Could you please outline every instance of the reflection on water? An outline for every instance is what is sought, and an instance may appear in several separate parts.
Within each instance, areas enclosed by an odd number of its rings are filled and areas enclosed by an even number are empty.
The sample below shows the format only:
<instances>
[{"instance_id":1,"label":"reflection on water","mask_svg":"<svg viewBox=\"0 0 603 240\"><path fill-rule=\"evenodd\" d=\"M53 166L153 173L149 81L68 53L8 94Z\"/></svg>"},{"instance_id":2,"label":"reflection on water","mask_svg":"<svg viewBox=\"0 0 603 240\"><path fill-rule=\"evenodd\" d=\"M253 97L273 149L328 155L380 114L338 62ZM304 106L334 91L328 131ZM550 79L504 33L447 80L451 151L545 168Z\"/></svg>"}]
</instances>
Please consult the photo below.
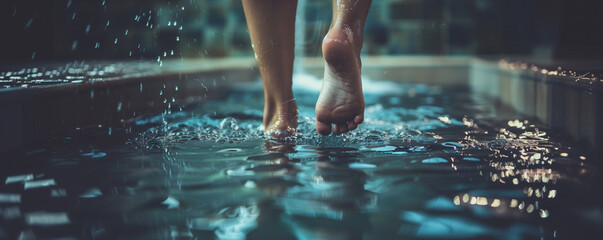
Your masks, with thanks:
<instances>
[{"instance_id":1,"label":"reflection on water","mask_svg":"<svg viewBox=\"0 0 603 240\"><path fill-rule=\"evenodd\" d=\"M387 84L387 92L367 91L366 123L358 130L341 136L317 137L313 128L313 107L317 93L310 91L296 92L301 117L299 133L288 139L273 140L263 137L261 106L250 106L249 102L261 102L261 89L232 90L224 99L210 100L189 111L141 119L124 129L85 129L54 141L50 145L11 155L1 162L0 211L0 239L78 239L451 239L576 239L601 235L603 216L600 188L596 184L601 176L590 153L529 121L498 114L491 103L481 99L472 99L467 91L462 89L448 90L421 85Z\"/></svg>"}]
</instances>

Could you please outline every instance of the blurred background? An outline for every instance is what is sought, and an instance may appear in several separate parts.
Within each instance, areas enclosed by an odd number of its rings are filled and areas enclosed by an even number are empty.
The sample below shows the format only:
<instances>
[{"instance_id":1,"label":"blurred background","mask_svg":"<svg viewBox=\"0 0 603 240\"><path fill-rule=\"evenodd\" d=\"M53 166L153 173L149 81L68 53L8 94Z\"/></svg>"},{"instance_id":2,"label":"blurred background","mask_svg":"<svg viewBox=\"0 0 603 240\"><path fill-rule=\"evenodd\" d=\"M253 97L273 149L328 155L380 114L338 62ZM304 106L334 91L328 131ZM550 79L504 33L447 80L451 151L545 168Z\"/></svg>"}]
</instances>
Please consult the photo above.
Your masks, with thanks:
<instances>
[{"instance_id":1,"label":"blurred background","mask_svg":"<svg viewBox=\"0 0 603 240\"><path fill-rule=\"evenodd\" d=\"M241 0L12 0L2 0L0 4L0 61L6 63L40 61L106 59L146 59L240 57L253 57ZM374 0L365 28L365 42L363 53L367 55L437 55L518 56L557 59L600 59L603 52L603 17L599 14L603 8L603 1L573 0ZM304 0L306 7L297 11L305 18L305 39L296 43L304 45L307 56L320 56L320 43L329 25L331 17L331 4L329 0Z\"/></svg>"}]
</instances>

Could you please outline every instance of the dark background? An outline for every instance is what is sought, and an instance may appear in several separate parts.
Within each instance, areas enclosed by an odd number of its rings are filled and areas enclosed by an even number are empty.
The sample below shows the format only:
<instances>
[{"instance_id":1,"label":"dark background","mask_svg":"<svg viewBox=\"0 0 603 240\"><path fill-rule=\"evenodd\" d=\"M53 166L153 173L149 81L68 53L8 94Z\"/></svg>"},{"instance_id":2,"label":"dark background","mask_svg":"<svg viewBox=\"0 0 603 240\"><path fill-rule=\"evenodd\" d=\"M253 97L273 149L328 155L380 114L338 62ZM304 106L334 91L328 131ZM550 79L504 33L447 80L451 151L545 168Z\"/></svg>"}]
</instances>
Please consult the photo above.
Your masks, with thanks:
<instances>
[{"instance_id":1,"label":"dark background","mask_svg":"<svg viewBox=\"0 0 603 240\"><path fill-rule=\"evenodd\" d=\"M1 0L0 8L0 61L6 63L40 61L102 59L137 59L253 56L240 0L176 0L170 1L148 0ZM366 25L364 54L373 55L513 55L557 59L600 59L603 52L603 1L571 0L374 0ZM309 56L320 56L320 44L331 18L330 0L308 0L305 10L306 28L306 40L298 43L304 45Z\"/></svg>"}]
</instances>

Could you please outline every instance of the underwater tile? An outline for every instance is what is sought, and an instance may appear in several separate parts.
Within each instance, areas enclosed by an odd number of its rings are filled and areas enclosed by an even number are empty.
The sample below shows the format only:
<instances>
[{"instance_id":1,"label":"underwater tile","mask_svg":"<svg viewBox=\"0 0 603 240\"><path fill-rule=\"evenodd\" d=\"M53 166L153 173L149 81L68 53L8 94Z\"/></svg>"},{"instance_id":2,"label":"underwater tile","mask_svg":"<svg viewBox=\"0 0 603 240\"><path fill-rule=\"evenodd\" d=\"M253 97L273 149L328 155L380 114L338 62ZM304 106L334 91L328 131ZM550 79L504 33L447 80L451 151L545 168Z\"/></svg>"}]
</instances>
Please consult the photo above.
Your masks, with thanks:
<instances>
[{"instance_id":1,"label":"underwater tile","mask_svg":"<svg viewBox=\"0 0 603 240\"><path fill-rule=\"evenodd\" d=\"M48 212L34 212L25 214L25 222L29 225L49 226L69 224L71 222L66 212L58 212L54 213Z\"/></svg>"},{"instance_id":2,"label":"underwater tile","mask_svg":"<svg viewBox=\"0 0 603 240\"><path fill-rule=\"evenodd\" d=\"M52 189L50 193L50 196L53 197L63 197L67 196L67 194L66 190L62 188L57 188L59 189Z\"/></svg>"},{"instance_id":3,"label":"underwater tile","mask_svg":"<svg viewBox=\"0 0 603 240\"><path fill-rule=\"evenodd\" d=\"M21 196L20 194L8 193L0 193L0 203L20 203L21 201Z\"/></svg>"},{"instance_id":4,"label":"underwater tile","mask_svg":"<svg viewBox=\"0 0 603 240\"><path fill-rule=\"evenodd\" d=\"M79 195L79 197L84 198L94 198L102 195L102 193L100 189L98 188L92 188L90 189L89 189L85 192Z\"/></svg>"},{"instance_id":5,"label":"underwater tile","mask_svg":"<svg viewBox=\"0 0 603 240\"><path fill-rule=\"evenodd\" d=\"M43 187L53 186L57 184L56 183L54 179L44 179L46 180L29 181L25 182L24 187L24 189L38 188Z\"/></svg>"},{"instance_id":6,"label":"underwater tile","mask_svg":"<svg viewBox=\"0 0 603 240\"><path fill-rule=\"evenodd\" d=\"M13 206L15 207L11 207L3 208L5 209L0 208L0 215L5 219L13 219L20 218L21 216L21 211L19 206Z\"/></svg>"},{"instance_id":7,"label":"underwater tile","mask_svg":"<svg viewBox=\"0 0 603 240\"><path fill-rule=\"evenodd\" d=\"M8 176L6 179L5 184L9 184L18 182L22 182L26 181L33 180L33 174L24 174L26 175L22 175Z\"/></svg>"}]
</instances>

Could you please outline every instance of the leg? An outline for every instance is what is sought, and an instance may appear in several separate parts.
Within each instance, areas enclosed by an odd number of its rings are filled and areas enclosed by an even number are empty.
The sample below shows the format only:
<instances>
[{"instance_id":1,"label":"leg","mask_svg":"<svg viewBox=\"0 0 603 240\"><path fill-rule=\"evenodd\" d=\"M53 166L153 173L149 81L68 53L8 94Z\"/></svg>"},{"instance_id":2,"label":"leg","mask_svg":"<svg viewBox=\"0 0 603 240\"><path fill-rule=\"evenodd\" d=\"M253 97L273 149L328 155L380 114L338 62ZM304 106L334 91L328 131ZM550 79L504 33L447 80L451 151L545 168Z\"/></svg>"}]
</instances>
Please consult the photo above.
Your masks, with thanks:
<instances>
[{"instance_id":1,"label":"leg","mask_svg":"<svg viewBox=\"0 0 603 240\"><path fill-rule=\"evenodd\" d=\"M294 53L294 38L295 16L297 5L297 0L243 0L243 5L252 43L256 57L262 80L264 92L264 116L263 121L266 133L276 137L284 137L292 134L297 126L297 106L294 99L292 89L292 77Z\"/></svg>"},{"instance_id":2,"label":"leg","mask_svg":"<svg viewBox=\"0 0 603 240\"><path fill-rule=\"evenodd\" d=\"M360 51L362 47L364 25L372 0L339 0L333 0L333 19L329 31L323 40L322 47L323 55L326 61L324 79L322 89L316 105L316 128L318 133L324 135L331 133L331 124L335 124L333 129L336 134L343 133L356 129L364 120L364 102L361 79L361 72Z\"/></svg>"}]
</instances>

